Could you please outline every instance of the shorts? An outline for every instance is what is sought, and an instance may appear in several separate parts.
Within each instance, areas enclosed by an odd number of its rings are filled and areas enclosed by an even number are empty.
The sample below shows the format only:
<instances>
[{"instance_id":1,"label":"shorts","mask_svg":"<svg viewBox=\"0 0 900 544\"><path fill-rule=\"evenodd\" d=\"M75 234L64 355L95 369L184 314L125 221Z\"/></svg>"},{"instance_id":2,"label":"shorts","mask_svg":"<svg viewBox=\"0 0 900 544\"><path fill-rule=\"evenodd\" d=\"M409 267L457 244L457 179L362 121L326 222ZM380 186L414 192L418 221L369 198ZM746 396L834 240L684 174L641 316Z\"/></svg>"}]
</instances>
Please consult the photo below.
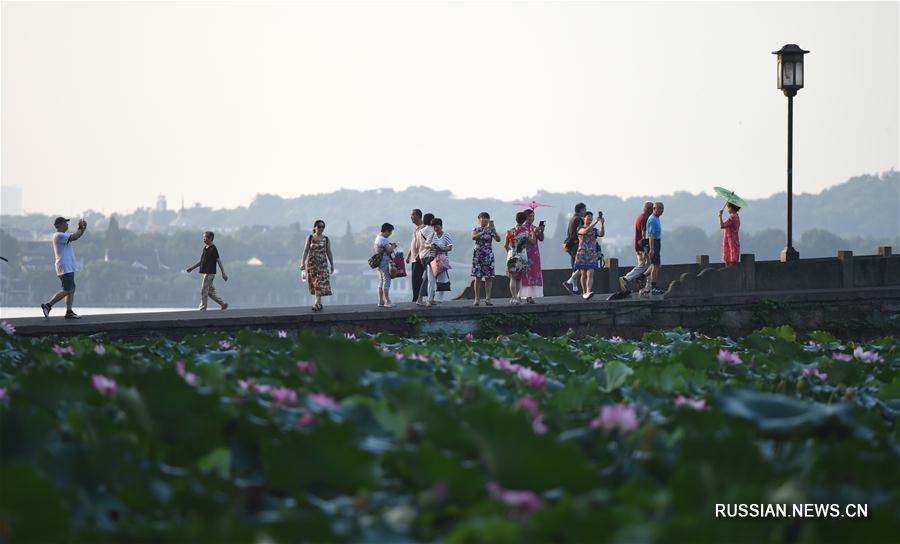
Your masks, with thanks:
<instances>
[{"instance_id":1,"label":"shorts","mask_svg":"<svg viewBox=\"0 0 900 544\"><path fill-rule=\"evenodd\" d=\"M66 273L59 276L61 282L61 286L63 291L71 291L75 290L76 286L74 278L75 274L74 272L69 272L71 273Z\"/></svg>"},{"instance_id":2,"label":"shorts","mask_svg":"<svg viewBox=\"0 0 900 544\"><path fill-rule=\"evenodd\" d=\"M661 266L661 256L660 258L661 250L661 239L653 239L653 248L654 252L650 258L650 264L652 265Z\"/></svg>"}]
</instances>

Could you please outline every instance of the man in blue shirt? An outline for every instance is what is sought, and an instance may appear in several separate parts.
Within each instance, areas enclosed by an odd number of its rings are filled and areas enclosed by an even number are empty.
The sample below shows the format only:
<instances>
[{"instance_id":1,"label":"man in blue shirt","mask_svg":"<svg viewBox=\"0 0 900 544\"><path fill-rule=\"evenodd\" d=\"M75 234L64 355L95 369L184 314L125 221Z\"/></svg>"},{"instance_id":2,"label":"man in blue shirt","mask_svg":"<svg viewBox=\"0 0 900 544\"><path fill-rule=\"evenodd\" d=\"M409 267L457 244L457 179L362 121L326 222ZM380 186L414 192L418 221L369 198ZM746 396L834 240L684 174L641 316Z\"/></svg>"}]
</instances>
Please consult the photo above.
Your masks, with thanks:
<instances>
[{"instance_id":1,"label":"man in blue shirt","mask_svg":"<svg viewBox=\"0 0 900 544\"><path fill-rule=\"evenodd\" d=\"M664 211L664 206L662 202L656 202L654 205L652 215L648 218L646 232L649 243L650 271L650 283L642 292L642 294L649 295L662 295L664 291L657 288L657 283L659 272L661 265L661 246L662 230L660 217Z\"/></svg>"}]
</instances>

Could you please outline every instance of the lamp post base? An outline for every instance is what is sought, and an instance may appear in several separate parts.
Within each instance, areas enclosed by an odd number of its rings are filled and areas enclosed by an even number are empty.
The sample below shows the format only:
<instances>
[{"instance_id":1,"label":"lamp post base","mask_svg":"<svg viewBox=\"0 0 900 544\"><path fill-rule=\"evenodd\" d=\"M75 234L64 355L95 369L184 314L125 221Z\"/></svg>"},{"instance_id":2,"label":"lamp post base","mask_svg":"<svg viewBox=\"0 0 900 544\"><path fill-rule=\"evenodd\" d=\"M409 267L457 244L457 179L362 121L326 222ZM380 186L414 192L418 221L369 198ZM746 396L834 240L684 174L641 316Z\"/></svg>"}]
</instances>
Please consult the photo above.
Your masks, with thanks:
<instances>
[{"instance_id":1,"label":"lamp post base","mask_svg":"<svg viewBox=\"0 0 900 544\"><path fill-rule=\"evenodd\" d=\"M799 260L799 252L791 246L786 246L780 253L780 262L786 262Z\"/></svg>"}]
</instances>

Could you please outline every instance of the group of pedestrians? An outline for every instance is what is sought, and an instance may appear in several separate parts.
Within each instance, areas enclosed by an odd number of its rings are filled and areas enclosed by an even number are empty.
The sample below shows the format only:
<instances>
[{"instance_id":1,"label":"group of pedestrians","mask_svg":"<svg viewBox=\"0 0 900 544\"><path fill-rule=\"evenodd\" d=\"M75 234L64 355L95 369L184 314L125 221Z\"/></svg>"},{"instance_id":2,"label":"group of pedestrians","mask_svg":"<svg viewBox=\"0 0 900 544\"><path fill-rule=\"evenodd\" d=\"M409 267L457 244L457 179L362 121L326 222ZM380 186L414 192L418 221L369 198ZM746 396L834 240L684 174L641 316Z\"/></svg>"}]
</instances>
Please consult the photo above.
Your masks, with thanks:
<instances>
[{"instance_id":1,"label":"group of pedestrians","mask_svg":"<svg viewBox=\"0 0 900 544\"><path fill-rule=\"evenodd\" d=\"M540 247L545 238L545 221L534 226L535 210L530 208L515 214L515 225L501 234L488 212L481 212L471 233L474 244L471 273L475 307L481 304L492 306L493 279L496 274L493 243L503 241L506 254L505 275L509 278L510 305L531 304L544 295ZM413 303L427 307L439 305L450 290L450 253L455 246L441 219L414 208L409 215L414 228L405 259L410 268ZM602 211L590 212L584 203L577 203L568 226L562 250L569 254L572 273L563 284L566 290L587 300L593 296L594 271L604 266L600 241L605 235L605 221ZM637 264L630 272L618 278L620 294L635 292L647 296L664 294L657 286L661 265L663 203L647 201L634 223L634 248ZM54 222L55 232L52 239L56 272L62 288L47 302L40 305L46 319L55 304L65 298L67 320L80 318L73 310L76 264L72 243L85 235L87 222L80 220L76 232L68 233L69 219L57 217ZM301 274L315 300L312 311L323 310L322 297L332 295L330 278L334 271L334 261L329 238L324 234L325 221L316 219L312 232L306 239L300 261ZM384 223L375 237L370 265L378 272L377 301L378 308L394 308L390 295L391 281L397 273L397 262L403 267L404 261L396 243L389 241L395 229L391 223ZM210 298L224 310L230 306L216 294L214 282L218 268L224 281L228 279L211 231L203 232L203 247L198 262L186 268L187 273L199 268L201 282L199 310L206 310ZM723 219L724 208L718 212L719 225L723 232L722 261L730 268L740 259L740 207L732 203L727 203L729 218Z\"/></svg>"}]
</instances>

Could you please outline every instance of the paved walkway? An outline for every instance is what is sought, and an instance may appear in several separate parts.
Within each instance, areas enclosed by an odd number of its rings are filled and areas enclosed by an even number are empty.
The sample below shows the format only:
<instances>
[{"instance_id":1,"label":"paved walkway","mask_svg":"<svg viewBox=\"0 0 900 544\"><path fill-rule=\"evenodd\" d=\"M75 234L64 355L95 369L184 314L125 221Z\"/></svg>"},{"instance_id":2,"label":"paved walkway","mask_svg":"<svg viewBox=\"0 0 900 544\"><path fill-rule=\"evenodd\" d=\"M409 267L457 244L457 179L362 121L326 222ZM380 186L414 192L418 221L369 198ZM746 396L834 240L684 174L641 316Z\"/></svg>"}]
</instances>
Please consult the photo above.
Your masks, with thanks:
<instances>
[{"instance_id":1,"label":"paved walkway","mask_svg":"<svg viewBox=\"0 0 900 544\"><path fill-rule=\"evenodd\" d=\"M508 300L494 300L494 306L481 305L475 308L470 300L450 300L433 307L419 307L410 302L396 304L395 308L379 308L374 304L342 305L326 306L322 312L313 312L309 306L215 310L202 311L194 310L147 313L90 315L77 320L64 320L62 311L44 320L38 307L35 312L39 317L6 319L23 335L126 333L136 334L141 331L176 332L179 328L194 331L205 329L245 327L252 328L259 327L269 329L281 326L292 329L315 323L406 318L416 315L426 319L430 317L470 317L476 320L479 316L497 313L540 313L581 306L598 308L613 303L605 301L607 294L597 294L588 302L574 295L537 298L536 304L511 305Z\"/></svg>"}]
</instances>

